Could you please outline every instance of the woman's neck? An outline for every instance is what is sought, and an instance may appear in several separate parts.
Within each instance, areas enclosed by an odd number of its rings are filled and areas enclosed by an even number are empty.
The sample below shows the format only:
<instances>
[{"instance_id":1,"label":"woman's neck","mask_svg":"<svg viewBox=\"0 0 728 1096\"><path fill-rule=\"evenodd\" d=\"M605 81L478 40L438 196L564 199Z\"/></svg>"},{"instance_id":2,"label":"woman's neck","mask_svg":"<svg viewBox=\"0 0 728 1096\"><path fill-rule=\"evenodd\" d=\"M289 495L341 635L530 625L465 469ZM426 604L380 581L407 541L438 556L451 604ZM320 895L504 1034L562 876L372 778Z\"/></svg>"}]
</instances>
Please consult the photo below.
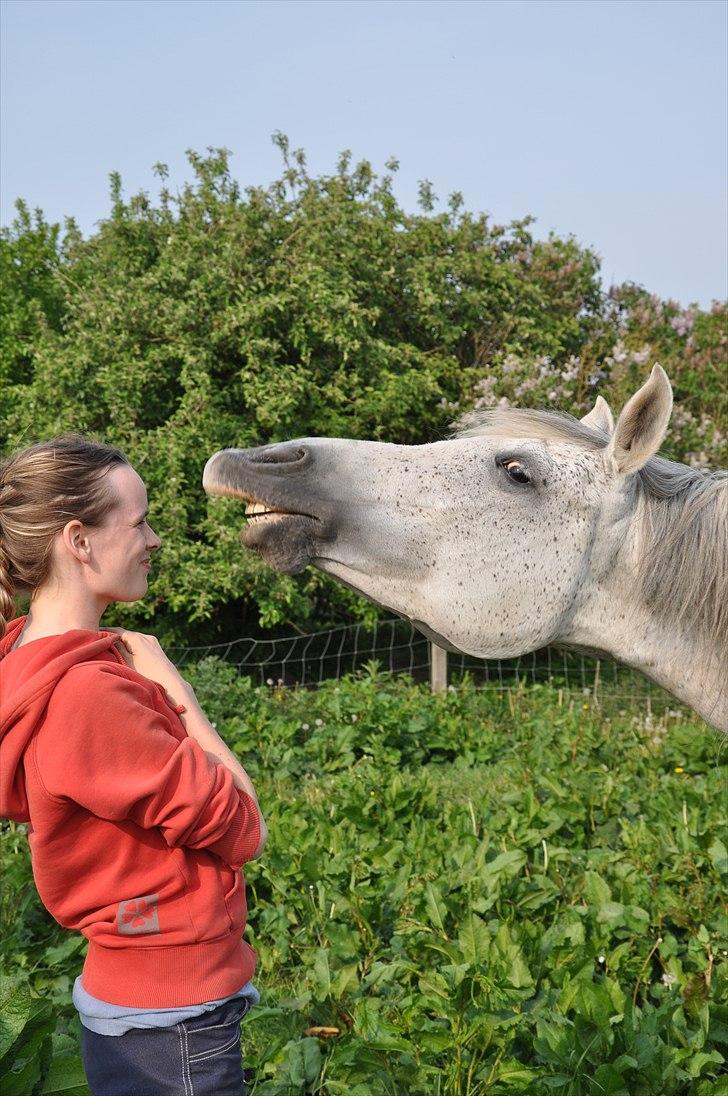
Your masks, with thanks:
<instances>
[{"instance_id":1,"label":"woman's neck","mask_svg":"<svg viewBox=\"0 0 728 1096\"><path fill-rule=\"evenodd\" d=\"M60 634L70 630L79 629L99 631L101 617L107 606L100 607L96 601L72 592L61 596L57 591L36 591L31 601L23 633L31 638Z\"/></svg>"}]
</instances>

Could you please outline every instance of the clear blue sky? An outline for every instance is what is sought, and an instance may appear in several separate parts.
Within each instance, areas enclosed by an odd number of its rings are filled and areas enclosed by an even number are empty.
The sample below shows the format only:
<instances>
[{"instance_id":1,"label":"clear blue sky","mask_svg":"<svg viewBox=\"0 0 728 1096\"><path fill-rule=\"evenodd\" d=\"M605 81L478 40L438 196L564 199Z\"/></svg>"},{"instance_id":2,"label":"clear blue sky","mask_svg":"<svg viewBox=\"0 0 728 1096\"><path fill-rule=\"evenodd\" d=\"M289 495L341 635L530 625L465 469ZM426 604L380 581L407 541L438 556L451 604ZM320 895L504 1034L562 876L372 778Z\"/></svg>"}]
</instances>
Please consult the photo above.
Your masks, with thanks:
<instances>
[{"instance_id":1,"label":"clear blue sky","mask_svg":"<svg viewBox=\"0 0 728 1096\"><path fill-rule=\"evenodd\" d=\"M724 0L373 0L202 0L2 0L2 163L0 220L8 225L18 195L56 221L71 213L86 233L108 210L108 173L119 169L127 195L141 189L157 192L152 164L167 162L174 186L190 177L184 149L226 145L232 152L232 170L242 185L267 183L278 175L282 161L270 135L279 129L306 152L313 173L334 171L337 154L346 147L381 171L390 155L401 161L394 188L405 208L415 210L418 180L429 178L442 201L454 190L462 191L468 209L489 212L498 223L533 213L536 235L571 234L600 254L605 284L631 279L684 305L726 298L727 6Z\"/></svg>"}]
</instances>

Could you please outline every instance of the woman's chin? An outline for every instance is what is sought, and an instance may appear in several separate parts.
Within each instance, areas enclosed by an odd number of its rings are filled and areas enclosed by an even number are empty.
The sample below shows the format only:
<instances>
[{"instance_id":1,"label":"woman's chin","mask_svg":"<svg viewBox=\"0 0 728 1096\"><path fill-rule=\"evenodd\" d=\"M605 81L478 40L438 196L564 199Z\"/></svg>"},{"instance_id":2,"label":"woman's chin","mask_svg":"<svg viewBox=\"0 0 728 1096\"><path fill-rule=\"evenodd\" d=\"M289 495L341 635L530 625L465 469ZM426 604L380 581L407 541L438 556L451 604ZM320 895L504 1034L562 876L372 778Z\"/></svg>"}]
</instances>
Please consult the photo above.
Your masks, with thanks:
<instances>
[{"instance_id":1,"label":"woman's chin","mask_svg":"<svg viewBox=\"0 0 728 1096\"><path fill-rule=\"evenodd\" d=\"M128 603L137 601L144 597L148 589L148 577L145 573L141 580L137 582L110 596L109 601Z\"/></svg>"}]
</instances>

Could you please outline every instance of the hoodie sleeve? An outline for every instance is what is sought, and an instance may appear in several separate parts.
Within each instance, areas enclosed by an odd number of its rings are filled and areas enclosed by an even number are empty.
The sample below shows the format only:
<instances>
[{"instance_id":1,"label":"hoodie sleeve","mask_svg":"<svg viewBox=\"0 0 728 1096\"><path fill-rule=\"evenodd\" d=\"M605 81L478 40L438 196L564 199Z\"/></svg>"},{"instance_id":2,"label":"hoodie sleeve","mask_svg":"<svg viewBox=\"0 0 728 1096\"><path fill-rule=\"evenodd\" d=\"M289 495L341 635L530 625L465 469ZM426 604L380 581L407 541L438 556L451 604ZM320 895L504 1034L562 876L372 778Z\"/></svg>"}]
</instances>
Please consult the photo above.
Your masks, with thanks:
<instances>
[{"instance_id":1,"label":"hoodie sleeve","mask_svg":"<svg viewBox=\"0 0 728 1096\"><path fill-rule=\"evenodd\" d=\"M159 828L168 847L207 848L236 870L253 857L260 839L260 815L254 799L235 787L230 769L209 759L202 747L188 735L180 741L173 733L171 719L155 709L146 683L130 679L98 665L80 664L67 672L55 686L35 748L39 780L51 797L74 801L99 817L115 821L131 820L144 829Z\"/></svg>"}]
</instances>

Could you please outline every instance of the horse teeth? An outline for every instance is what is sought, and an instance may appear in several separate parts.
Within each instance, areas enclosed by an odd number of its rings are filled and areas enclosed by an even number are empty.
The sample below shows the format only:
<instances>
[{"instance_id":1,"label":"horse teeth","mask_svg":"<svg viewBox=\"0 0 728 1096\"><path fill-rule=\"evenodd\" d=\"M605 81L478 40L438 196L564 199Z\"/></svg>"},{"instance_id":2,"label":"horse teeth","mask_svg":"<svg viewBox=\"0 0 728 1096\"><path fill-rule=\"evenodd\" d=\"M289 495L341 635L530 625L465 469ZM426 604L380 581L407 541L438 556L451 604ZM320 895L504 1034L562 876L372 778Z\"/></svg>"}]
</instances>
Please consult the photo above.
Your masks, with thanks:
<instances>
[{"instance_id":1,"label":"horse teeth","mask_svg":"<svg viewBox=\"0 0 728 1096\"><path fill-rule=\"evenodd\" d=\"M260 503L253 503L246 506L245 512L246 516L250 516L260 514L272 513L273 511L264 504Z\"/></svg>"}]
</instances>

